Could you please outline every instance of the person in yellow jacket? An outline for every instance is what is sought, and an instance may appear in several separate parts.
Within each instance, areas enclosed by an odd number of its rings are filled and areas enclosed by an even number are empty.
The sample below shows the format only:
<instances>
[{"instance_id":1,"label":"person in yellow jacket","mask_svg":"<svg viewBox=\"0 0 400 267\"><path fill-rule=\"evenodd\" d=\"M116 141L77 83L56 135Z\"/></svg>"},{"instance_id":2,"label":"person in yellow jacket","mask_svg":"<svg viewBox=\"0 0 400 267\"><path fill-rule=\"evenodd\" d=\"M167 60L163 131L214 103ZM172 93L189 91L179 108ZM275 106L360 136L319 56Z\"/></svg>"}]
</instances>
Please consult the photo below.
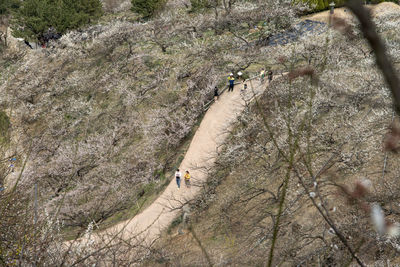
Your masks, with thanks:
<instances>
[{"instance_id":1,"label":"person in yellow jacket","mask_svg":"<svg viewBox=\"0 0 400 267\"><path fill-rule=\"evenodd\" d=\"M234 91L233 90L235 79L233 75L233 74L232 72L228 78L229 83L229 87L228 92L230 91Z\"/></svg>"},{"instance_id":2,"label":"person in yellow jacket","mask_svg":"<svg viewBox=\"0 0 400 267\"><path fill-rule=\"evenodd\" d=\"M190 187L190 180L191 176L188 170L187 170L184 176L185 183L186 187Z\"/></svg>"}]
</instances>

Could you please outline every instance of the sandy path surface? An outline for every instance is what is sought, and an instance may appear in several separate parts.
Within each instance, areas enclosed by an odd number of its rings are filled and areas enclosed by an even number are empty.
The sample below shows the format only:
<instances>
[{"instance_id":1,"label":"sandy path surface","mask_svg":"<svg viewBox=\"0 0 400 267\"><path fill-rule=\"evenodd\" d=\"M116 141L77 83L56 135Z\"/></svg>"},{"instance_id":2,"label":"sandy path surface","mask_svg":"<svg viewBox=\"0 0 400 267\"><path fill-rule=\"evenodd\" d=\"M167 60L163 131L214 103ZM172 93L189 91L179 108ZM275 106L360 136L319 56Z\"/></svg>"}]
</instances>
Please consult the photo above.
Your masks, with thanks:
<instances>
[{"instance_id":1,"label":"sandy path surface","mask_svg":"<svg viewBox=\"0 0 400 267\"><path fill-rule=\"evenodd\" d=\"M130 220L122 222L103 231L111 236L120 233L120 237L127 238L131 238L137 236L142 242L151 243L160 235L162 231L168 227L179 213L183 203L195 197L201 189L201 184L207 181L207 174L206 170L212 168L215 162L218 148L223 144L233 124L245 107L245 99L249 100L255 94L259 94L266 88L266 84L262 86L258 81L251 82L255 87L255 92L252 91L249 81L247 92L242 91L243 84L236 84L233 92L226 91L222 94L217 102L213 103L205 115L199 127L194 136L187 152L180 166L183 177L185 171L189 170L191 174L191 180L192 186L187 188L182 177L179 191L174 177L163 193L150 206Z\"/></svg>"},{"instance_id":2,"label":"sandy path surface","mask_svg":"<svg viewBox=\"0 0 400 267\"><path fill-rule=\"evenodd\" d=\"M383 15L387 13L394 12L399 12L400 10L400 6L394 3L390 2L384 2L377 5L367 5L368 8L372 11L372 15L374 16L378 16ZM327 23L329 23L329 11L324 11L317 13L313 14L303 17L303 19L308 19L322 22ZM350 20L355 19L353 14L352 13L349 9L345 7L340 7L342 8L335 8L334 12L334 16L339 17L346 20Z\"/></svg>"}]
</instances>

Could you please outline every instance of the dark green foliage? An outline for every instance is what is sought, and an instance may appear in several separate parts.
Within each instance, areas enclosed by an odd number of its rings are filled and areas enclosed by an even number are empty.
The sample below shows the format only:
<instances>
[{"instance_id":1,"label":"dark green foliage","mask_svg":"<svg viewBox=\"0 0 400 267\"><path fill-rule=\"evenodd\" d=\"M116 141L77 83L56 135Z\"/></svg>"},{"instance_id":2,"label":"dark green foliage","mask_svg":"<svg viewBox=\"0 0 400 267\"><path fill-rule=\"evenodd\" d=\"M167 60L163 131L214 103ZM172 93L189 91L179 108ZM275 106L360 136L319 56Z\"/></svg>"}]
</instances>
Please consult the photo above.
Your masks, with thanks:
<instances>
[{"instance_id":1,"label":"dark green foliage","mask_svg":"<svg viewBox=\"0 0 400 267\"><path fill-rule=\"evenodd\" d=\"M15 12L12 24L13 24L13 32L16 37L21 37L29 40L36 39L38 35L44 32L50 26L48 20L50 20L54 13L52 15L52 9L46 0L28 0L23 2L22 6L18 9Z\"/></svg>"},{"instance_id":2,"label":"dark green foliage","mask_svg":"<svg viewBox=\"0 0 400 267\"><path fill-rule=\"evenodd\" d=\"M68 30L77 28L81 26L85 25L98 18L102 15L102 6L100 0L26 0L21 2L21 6L13 12L13 17L12 26L14 36L23 38L29 40L35 40L40 39L41 36L52 27L58 33L63 34Z\"/></svg>"},{"instance_id":3,"label":"dark green foliage","mask_svg":"<svg viewBox=\"0 0 400 267\"><path fill-rule=\"evenodd\" d=\"M131 0L132 6L132 11L137 13L143 16L144 18L148 18L154 15L156 11L162 8L165 3L165 0Z\"/></svg>"},{"instance_id":4,"label":"dark green foliage","mask_svg":"<svg viewBox=\"0 0 400 267\"><path fill-rule=\"evenodd\" d=\"M15 9L18 8L20 2L17 0L1 0L0 3L0 16L7 15L9 14L11 9Z\"/></svg>"},{"instance_id":5,"label":"dark green foliage","mask_svg":"<svg viewBox=\"0 0 400 267\"><path fill-rule=\"evenodd\" d=\"M2 2L1 0L0 5L0 15L6 14L8 10L8 1L7 1Z\"/></svg>"}]
</instances>

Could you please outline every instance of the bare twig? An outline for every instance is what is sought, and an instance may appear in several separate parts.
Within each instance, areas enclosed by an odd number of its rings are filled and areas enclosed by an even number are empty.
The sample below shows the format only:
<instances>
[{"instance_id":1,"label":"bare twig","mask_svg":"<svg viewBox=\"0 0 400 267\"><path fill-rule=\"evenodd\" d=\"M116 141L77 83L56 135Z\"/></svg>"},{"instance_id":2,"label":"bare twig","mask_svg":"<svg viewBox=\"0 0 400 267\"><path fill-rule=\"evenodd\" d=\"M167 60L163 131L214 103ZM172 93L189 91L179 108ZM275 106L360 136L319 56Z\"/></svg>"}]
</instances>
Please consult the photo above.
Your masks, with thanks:
<instances>
[{"instance_id":1,"label":"bare twig","mask_svg":"<svg viewBox=\"0 0 400 267\"><path fill-rule=\"evenodd\" d=\"M193 237L196 241L204 254L205 257L207 261L209 266L212 267L213 265L211 260L206 250L202 244L200 240L197 236L194 230L192 225L189 226L189 231L191 232Z\"/></svg>"},{"instance_id":2,"label":"bare twig","mask_svg":"<svg viewBox=\"0 0 400 267\"><path fill-rule=\"evenodd\" d=\"M392 93L394 100L397 114L400 114L400 80L390 59L386 51L386 48L382 40L378 34L375 25L372 20L370 13L363 5L361 0L351 0L346 3L349 8L359 20L361 25L361 29L365 37L368 41L372 48L375 54L378 67L382 70L383 75Z\"/></svg>"}]
</instances>

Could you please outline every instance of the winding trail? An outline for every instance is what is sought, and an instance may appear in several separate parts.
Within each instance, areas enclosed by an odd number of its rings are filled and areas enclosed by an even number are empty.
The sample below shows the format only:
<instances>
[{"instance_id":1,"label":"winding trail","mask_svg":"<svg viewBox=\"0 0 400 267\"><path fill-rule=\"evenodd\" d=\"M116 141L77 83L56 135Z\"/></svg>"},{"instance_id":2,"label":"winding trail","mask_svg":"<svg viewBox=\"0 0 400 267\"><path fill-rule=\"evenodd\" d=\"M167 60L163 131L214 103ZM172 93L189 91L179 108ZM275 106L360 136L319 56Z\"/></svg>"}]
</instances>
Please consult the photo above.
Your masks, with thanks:
<instances>
[{"instance_id":1,"label":"winding trail","mask_svg":"<svg viewBox=\"0 0 400 267\"><path fill-rule=\"evenodd\" d=\"M186 170L190 170L192 187L188 188L185 185L183 179L181 179L181 187L179 191L174 177L163 193L148 207L139 214L127 221L122 222L106 230L106 233L110 236L119 234L119 237L126 238L136 237L148 245L152 243L161 233L165 229L169 226L180 211L183 204L192 199L200 192L201 186L207 179L208 174L207 170L211 169L214 165L219 147L223 144L228 135L232 127L233 123L245 108L245 99L249 100L251 97L260 93L266 88L267 82L262 86L259 81L253 81L254 91L252 91L252 87L248 82L248 89L243 92L243 84L236 85L233 92L224 92L220 97L218 101L212 104L206 113L198 129L195 134L180 166L182 177Z\"/></svg>"},{"instance_id":2,"label":"winding trail","mask_svg":"<svg viewBox=\"0 0 400 267\"><path fill-rule=\"evenodd\" d=\"M187 189L182 178L181 181L181 187L179 191L174 177L162 194L148 207L140 213L134 217L109 228L93 236L92 239L98 239L99 237L104 240L115 239L137 239L137 242L145 246L150 246L171 223L177 216L182 209L183 205L194 198L201 191L201 185L207 181L208 171L213 168L216 158L218 150L228 136L233 124L245 108L245 99L249 101L254 95L258 95L266 88L267 84L262 85L258 80L251 82L253 86L248 83L248 89L243 92L243 84L236 85L233 92L225 92L220 96L219 100L210 106L192 140L188 150L179 168L183 175L186 170L190 170L192 187ZM324 29L325 23L307 21L299 24L296 36L314 31L315 25ZM287 34L291 36L292 32L279 34L273 38L274 44L282 45L297 40L297 38L286 38ZM88 241L86 237L80 241Z\"/></svg>"},{"instance_id":3,"label":"winding trail","mask_svg":"<svg viewBox=\"0 0 400 267\"><path fill-rule=\"evenodd\" d=\"M236 85L233 92L226 92L220 96L219 100L210 106L193 138L189 148L179 168L184 175L185 170L189 170L192 176L191 181L193 186L187 189L182 178L181 190L178 190L174 177L171 181L163 193L148 207L139 214L129 220L120 223L107 229L103 232L95 235L94 239L99 238L103 234L109 237L116 237L129 239L134 238L141 242L142 246L151 245L172 222L179 213L182 208L183 204L192 199L200 192L202 184L207 181L208 171L213 168L216 158L218 150L228 136L233 124L241 113L245 108L245 98L250 99L254 94L259 95L266 87L266 85L262 85L257 81L253 81L254 93L251 86L241 95L243 84ZM273 40L276 44L280 45L297 40L295 38L287 38L284 36L293 34L289 33L275 36ZM400 9L396 4L381 4L372 8L376 15L383 13L387 8L395 6ZM312 19L324 22L328 19L329 15L328 11L309 16ZM345 12L345 8L335 9L336 16L347 18L350 14ZM312 31L313 27L308 27L309 22L300 25L307 25L305 32ZM322 27L324 23L317 24Z\"/></svg>"}]
</instances>

